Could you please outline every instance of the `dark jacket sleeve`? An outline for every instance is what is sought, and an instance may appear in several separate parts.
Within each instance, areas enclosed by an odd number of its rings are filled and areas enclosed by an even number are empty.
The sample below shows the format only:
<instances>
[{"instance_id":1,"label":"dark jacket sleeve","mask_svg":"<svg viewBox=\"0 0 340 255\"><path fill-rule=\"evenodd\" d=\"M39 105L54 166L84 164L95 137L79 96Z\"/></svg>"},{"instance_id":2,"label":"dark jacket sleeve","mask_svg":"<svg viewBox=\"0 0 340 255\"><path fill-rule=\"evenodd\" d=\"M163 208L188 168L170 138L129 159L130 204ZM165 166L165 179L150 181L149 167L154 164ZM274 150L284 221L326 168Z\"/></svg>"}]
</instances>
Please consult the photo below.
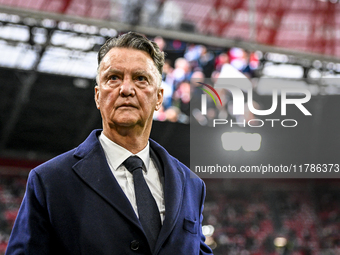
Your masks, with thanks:
<instances>
[{"instance_id":1,"label":"dark jacket sleeve","mask_svg":"<svg viewBox=\"0 0 340 255\"><path fill-rule=\"evenodd\" d=\"M201 237L200 246L200 255L204 255L213 254L212 250L211 249L205 242L205 237L202 232L202 226L203 216L203 212L205 197L206 192L205 191L205 186L203 182L202 183L202 193L201 198L202 196L201 203L200 214L200 218L199 233Z\"/></svg>"},{"instance_id":2,"label":"dark jacket sleeve","mask_svg":"<svg viewBox=\"0 0 340 255\"><path fill-rule=\"evenodd\" d=\"M46 254L52 254L50 251L51 247L50 243L51 239L51 228L49 220L48 213L46 206L46 202L44 194L44 190L41 184L39 177L33 169L29 175L25 194L14 225L5 255L33 254L35 255Z\"/></svg>"}]
</instances>

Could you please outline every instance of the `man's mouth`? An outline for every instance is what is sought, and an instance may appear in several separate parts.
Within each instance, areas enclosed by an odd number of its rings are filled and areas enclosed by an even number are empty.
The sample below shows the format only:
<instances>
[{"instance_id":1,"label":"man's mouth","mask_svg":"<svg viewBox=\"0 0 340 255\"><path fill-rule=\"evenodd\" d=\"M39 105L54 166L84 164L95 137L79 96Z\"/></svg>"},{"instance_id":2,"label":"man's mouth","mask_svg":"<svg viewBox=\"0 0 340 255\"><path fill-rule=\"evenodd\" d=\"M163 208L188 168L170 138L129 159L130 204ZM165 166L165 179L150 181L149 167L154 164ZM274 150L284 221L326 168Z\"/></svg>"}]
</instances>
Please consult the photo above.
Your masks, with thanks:
<instances>
[{"instance_id":1,"label":"man's mouth","mask_svg":"<svg viewBox=\"0 0 340 255\"><path fill-rule=\"evenodd\" d=\"M137 108L135 105L126 103L127 104L122 104L119 106L117 107L120 108Z\"/></svg>"}]
</instances>

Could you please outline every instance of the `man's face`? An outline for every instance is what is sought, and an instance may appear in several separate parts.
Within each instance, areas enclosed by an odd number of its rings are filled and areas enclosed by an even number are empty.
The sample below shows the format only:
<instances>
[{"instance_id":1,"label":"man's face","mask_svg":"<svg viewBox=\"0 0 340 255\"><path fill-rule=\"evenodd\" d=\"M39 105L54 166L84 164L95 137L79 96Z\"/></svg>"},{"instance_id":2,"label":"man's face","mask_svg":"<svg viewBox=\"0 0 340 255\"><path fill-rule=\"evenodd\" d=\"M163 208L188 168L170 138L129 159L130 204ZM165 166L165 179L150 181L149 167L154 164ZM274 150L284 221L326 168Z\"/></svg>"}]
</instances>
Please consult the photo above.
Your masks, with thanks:
<instances>
[{"instance_id":1,"label":"man's face","mask_svg":"<svg viewBox=\"0 0 340 255\"><path fill-rule=\"evenodd\" d=\"M160 75L152 59L146 52L129 48L112 48L105 56L100 64L98 78L97 80L98 84L95 88L95 99L97 108L101 111L104 132L108 132L110 129L125 128L136 128L142 130L146 128L151 128L152 119L154 110L159 110L163 99L163 89L159 87L160 81Z\"/></svg>"}]
</instances>

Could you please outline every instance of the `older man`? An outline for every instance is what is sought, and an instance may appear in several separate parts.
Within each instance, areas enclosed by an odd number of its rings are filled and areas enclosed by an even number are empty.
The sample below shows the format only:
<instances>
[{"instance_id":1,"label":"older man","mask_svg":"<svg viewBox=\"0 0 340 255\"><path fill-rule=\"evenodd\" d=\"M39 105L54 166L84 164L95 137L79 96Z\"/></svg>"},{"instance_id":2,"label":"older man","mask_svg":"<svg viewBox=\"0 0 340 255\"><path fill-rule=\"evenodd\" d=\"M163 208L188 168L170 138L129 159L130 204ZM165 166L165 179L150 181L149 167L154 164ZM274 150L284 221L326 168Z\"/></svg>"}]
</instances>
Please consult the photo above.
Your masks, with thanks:
<instances>
[{"instance_id":1,"label":"older man","mask_svg":"<svg viewBox=\"0 0 340 255\"><path fill-rule=\"evenodd\" d=\"M139 34L131 32L108 40L99 51L97 83L95 90L95 102L102 115L103 130L94 130L80 146L41 165L31 171L28 180L26 193L13 229L6 254L48 254L69 255L86 254L90 255L123 254L183 254L187 255L200 254L211 254L210 248L204 243L205 239L201 230L202 214L205 191L204 183L198 178L192 178L190 170L177 160L168 154L166 150L149 138L152 124L153 112L161 107L163 96L163 90L160 86L164 56L156 44Z\"/></svg>"}]
</instances>

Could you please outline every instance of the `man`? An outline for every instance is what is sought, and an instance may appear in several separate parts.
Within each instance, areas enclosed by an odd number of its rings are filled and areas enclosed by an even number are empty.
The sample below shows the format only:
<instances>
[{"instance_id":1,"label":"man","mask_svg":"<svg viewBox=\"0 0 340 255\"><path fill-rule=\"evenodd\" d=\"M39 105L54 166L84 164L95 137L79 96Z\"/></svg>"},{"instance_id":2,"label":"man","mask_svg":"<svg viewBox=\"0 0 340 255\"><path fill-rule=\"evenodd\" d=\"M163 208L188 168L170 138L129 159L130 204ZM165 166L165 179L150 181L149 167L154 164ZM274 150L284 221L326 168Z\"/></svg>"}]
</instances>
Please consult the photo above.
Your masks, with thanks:
<instances>
[{"instance_id":1,"label":"man","mask_svg":"<svg viewBox=\"0 0 340 255\"><path fill-rule=\"evenodd\" d=\"M59 156L33 169L29 175L26 193L13 228L6 255L27 254L48 254L69 255L86 254L90 255L123 254L183 254L187 255L200 254L211 254L210 248L204 243L205 239L201 230L202 214L205 191L204 183L198 178L191 178L189 169L168 154L166 150L149 138L152 124L153 112L161 107L163 96L163 90L160 86L164 56L156 44L139 34L130 32L119 37L108 40L99 51L97 83L95 90L95 102L102 115L103 130L96 130L77 148Z\"/></svg>"}]
</instances>

